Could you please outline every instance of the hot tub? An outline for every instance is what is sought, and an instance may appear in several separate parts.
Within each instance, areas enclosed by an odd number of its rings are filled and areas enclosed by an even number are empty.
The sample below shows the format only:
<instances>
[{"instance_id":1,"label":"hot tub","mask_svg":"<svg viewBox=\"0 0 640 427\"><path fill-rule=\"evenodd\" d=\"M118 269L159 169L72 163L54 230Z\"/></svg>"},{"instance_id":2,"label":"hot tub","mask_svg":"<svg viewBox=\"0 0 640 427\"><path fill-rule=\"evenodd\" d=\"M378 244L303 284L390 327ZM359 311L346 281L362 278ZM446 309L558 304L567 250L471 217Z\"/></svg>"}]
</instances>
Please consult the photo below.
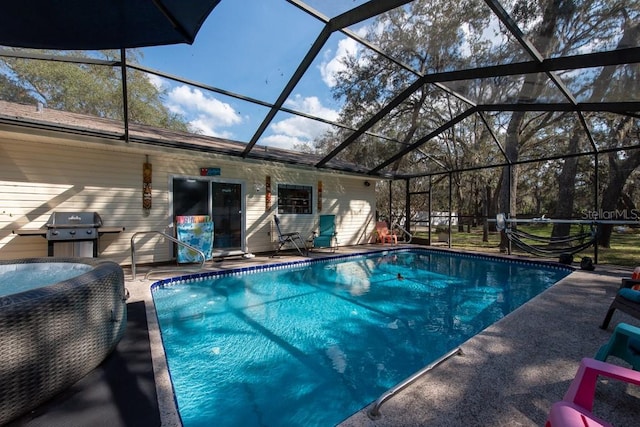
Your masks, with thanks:
<instances>
[{"instance_id":1,"label":"hot tub","mask_svg":"<svg viewBox=\"0 0 640 427\"><path fill-rule=\"evenodd\" d=\"M0 261L0 344L0 425L5 423L35 408L76 382L100 364L114 348L123 335L126 327L126 293L122 268L113 262L87 258L53 258L49 257L6 261ZM40 283L17 283L16 277L39 277ZM55 281L55 277L63 270L67 278L61 281ZM11 288L19 289L12 293ZM47 283L53 279L55 283Z\"/></svg>"}]
</instances>

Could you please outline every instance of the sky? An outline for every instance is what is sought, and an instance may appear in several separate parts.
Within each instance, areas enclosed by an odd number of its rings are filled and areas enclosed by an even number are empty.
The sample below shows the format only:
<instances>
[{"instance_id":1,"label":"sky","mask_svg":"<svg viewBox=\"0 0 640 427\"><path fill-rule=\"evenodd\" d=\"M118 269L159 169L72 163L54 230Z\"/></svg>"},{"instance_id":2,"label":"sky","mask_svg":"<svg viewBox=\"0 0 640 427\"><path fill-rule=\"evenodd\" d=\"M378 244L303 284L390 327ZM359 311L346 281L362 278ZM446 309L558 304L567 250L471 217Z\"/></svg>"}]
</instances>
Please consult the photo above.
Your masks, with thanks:
<instances>
[{"instance_id":1,"label":"sky","mask_svg":"<svg viewBox=\"0 0 640 427\"><path fill-rule=\"evenodd\" d=\"M283 0L222 0L204 23L192 46L183 44L142 49L143 56L141 64L166 73L257 100L274 103L322 29L324 24ZM192 86L153 76L152 82L167 92L165 103L170 109L186 118L193 127L203 134L248 142L268 112L268 108ZM339 117L340 105L331 95L331 89L335 83L335 73L342 68L341 57L358 49L357 43L340 33L334 33L286 102L285 107L334 121ZM279 113L257 143L274 147L291 148L296 144L308 143L328 129L326 124L286 113ZM325 0L312 7L327 7L324 13L330 16L344 11L330 7L354 7L363 1Z\"/></svg>"}]
</instances>

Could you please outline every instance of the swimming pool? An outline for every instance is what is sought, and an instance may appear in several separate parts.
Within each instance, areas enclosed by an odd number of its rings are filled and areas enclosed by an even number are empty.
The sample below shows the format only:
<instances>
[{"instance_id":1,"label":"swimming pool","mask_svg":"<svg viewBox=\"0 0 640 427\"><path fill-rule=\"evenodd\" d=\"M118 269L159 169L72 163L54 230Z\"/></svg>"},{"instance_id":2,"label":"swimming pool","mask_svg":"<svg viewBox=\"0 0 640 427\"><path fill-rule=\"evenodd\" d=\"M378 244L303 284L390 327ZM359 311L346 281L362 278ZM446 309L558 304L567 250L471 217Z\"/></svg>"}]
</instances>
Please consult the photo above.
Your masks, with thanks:
<instances>
[{"instance_id":1,"label":"swimming pool","mask_svg":"<svg viewBox=\"0 0 640 427\"><path fill-rule=\"evenodd\" d=\"M185 427L216 425L317 426L335 425L372 402L388 389L481 331L570 273L570 268L541 263L509 261L493 257L458 254L434 250L400 250L353 256L339 256L326 259L180 278L154 283L152 292L180 416Z\"/></svg>"}]
</instances>

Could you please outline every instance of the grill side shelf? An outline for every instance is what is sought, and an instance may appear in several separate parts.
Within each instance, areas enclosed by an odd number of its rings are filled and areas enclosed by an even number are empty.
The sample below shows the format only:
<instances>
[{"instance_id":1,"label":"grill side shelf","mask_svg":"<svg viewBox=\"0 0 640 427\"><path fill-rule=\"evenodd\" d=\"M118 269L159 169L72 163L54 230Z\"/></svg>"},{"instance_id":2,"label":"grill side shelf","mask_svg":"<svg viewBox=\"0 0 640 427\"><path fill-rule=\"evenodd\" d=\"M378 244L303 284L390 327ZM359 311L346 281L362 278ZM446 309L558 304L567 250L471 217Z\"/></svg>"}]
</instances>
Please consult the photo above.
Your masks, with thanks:
<instances>
[{"instance_id":1,"label":"grill side shelf","mask_svg":"<svg viewBox=\"0 0 640 427\"><path fill-rule=\"evenodd\" d=\"M49 229L20 229L12 230L12 233L21 236L39 236L46 237L47 231ZM125 227L98 227L97 230L99 234L114 233L120 233L125 231ZM63 228L62 226L58 228Z\"/></svg>"},{"instance_id":2,"label":"grill side shelf","mask_svg":"<svg viewBox=\"0 0 640 427\"><path fill-rule=\"evenodd\" d=\"M97 229L99 234L101 235L107 233L120 233L124 231L125 231L125 227L120 226L122 227L98 227Z\"/></svg>"},{"instance_id":3,"label":"grill side shelf","mask_svg":"<svg viewBox=\"0 0 640 427\"><path fill-rule=\"evenodd\" d=\"M39 236L46 237L47 230L45 229L18 229L16 230L12 230L12 233L21 236Z\"/></svg>"}]
</instances>

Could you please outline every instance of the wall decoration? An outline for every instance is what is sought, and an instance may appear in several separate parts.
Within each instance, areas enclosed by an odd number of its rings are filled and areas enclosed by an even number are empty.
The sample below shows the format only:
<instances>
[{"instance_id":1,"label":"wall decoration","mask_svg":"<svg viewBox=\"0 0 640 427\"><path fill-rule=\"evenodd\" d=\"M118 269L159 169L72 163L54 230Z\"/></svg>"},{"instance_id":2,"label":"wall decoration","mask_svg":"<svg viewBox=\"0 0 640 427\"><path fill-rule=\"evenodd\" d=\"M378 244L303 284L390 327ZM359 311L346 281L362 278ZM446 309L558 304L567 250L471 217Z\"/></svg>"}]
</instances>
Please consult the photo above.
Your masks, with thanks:
<instances>
[{"instance_id":1,"label":"wall decoration","mask_svg":"<svg viewBox=\"0 0 640 427\"><path fill-rule=\"evenodd\" d=\"M323 186L322 181L318 181L317 190L318 195L317 200L317 211L320 212L322 211L322 196Z\"/></svg>"},{"instance_id":2,"label":"wall decoration","mask_svg":"<svg viewBox=\"0 0 640 427\"><path fill-rule=\"evenodd\" d=\"M221 175L221 169L216 167L211 167L207 168L200 168L200 175L203 176L217 176Z\"/></svg>"},{"instance_id":3,"label":"wall decoration","mask_svg":"<svg viewBox=\"0 0 640 427\"><path fill-rule=\"evenodd\" d=\"M152 206L152 186L151 188L152 180L152 166L149 162L149 157L147 154L145 163L143 165L143 194L142 205L144 210L150 210Z\"/></svg>"},{"instance_id":4,"label":"wall decoration","mask_svg":"<svg viewBox=\"0 0 640 427\"><path fill-rule=\"evenodd\" d=\"M270 176L266 176L265 181L265 210L268 211L271 209L271 197L272 193L271 186L271 180Z\"/></svg>"}]
</instances>

